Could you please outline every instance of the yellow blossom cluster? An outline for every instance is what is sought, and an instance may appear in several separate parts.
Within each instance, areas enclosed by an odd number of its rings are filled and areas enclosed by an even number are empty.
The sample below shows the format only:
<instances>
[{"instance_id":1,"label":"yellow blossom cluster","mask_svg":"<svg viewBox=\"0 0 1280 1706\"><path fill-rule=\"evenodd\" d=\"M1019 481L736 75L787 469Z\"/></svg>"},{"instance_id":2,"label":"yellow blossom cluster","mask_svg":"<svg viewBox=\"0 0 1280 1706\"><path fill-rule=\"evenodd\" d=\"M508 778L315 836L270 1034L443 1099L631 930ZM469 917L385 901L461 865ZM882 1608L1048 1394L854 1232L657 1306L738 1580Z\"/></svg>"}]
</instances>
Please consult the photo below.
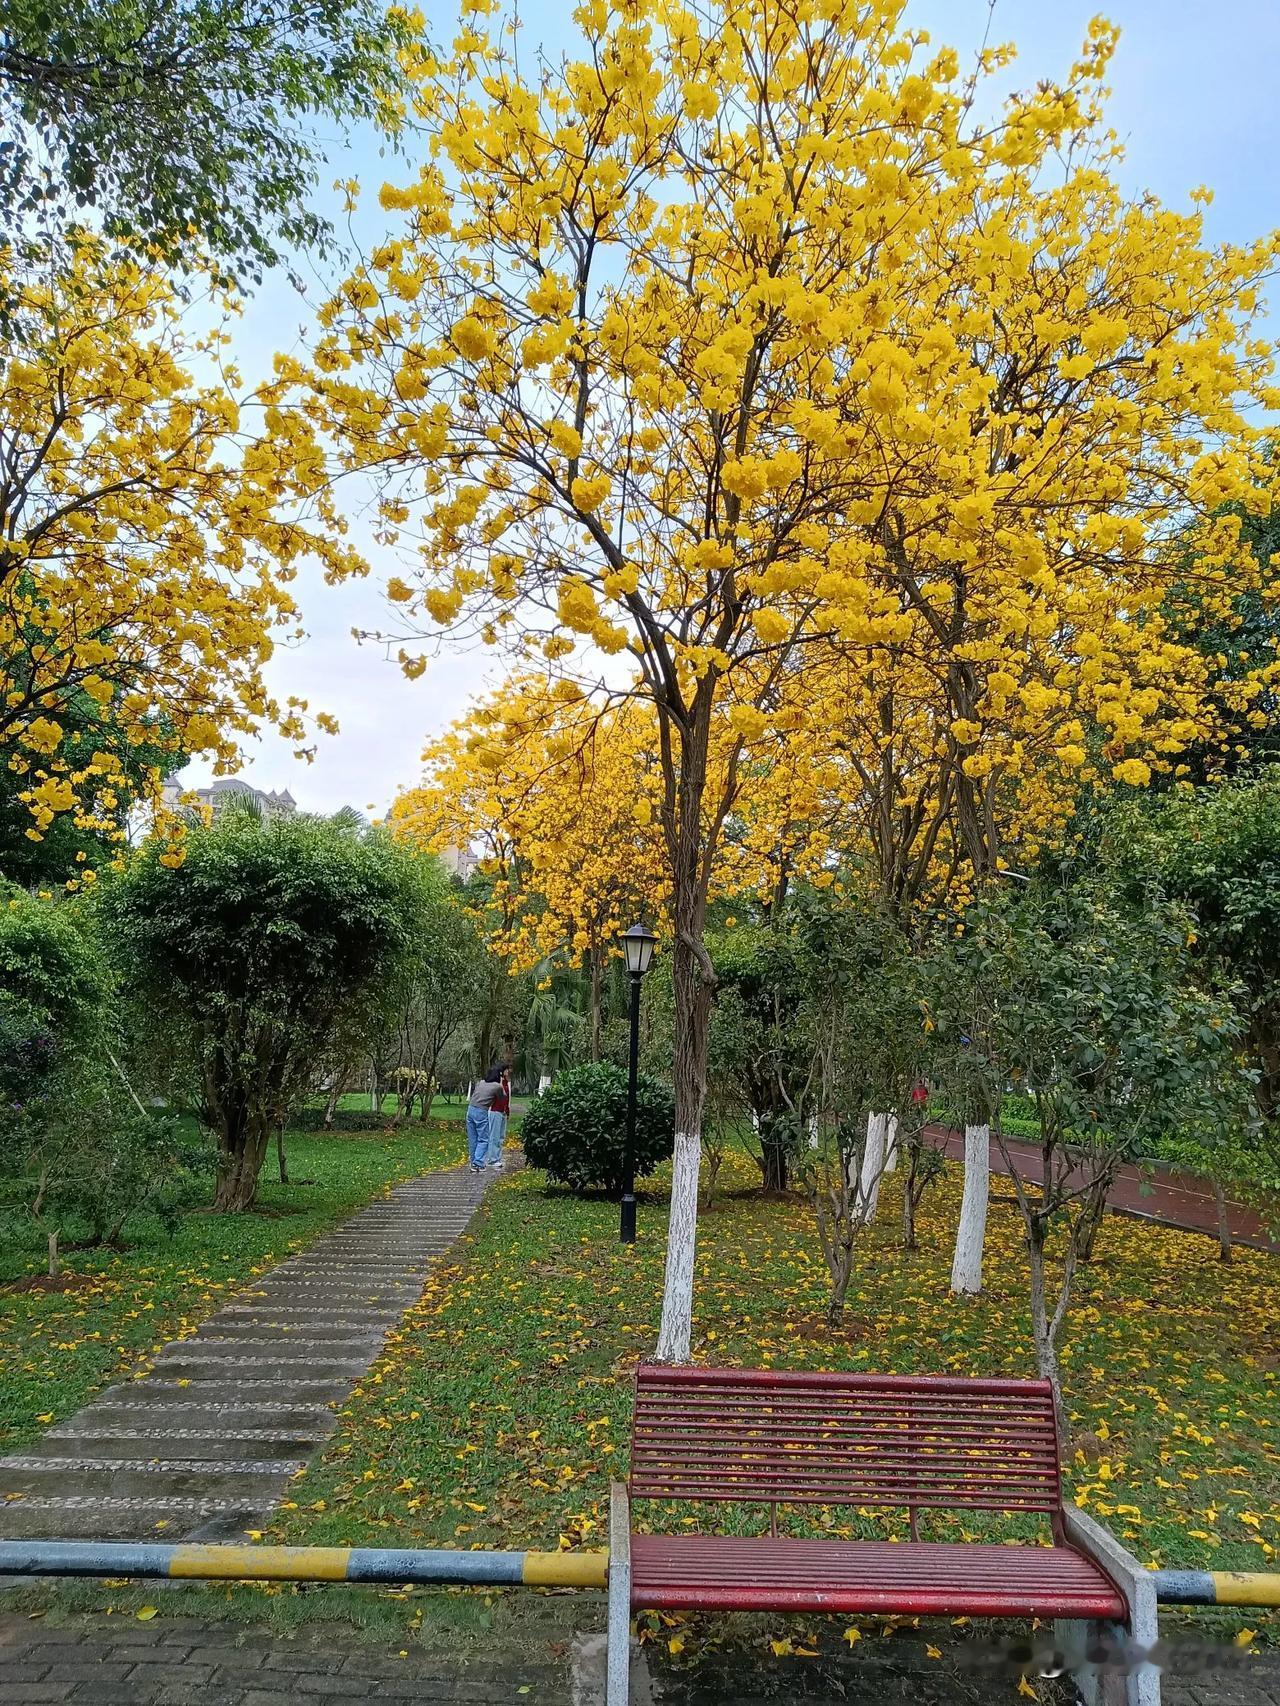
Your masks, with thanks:
<instances>
[{"instance_id":1,"label":"yellow blossom cluster","mask_svg":"<svg viewBox=\"0 0 1280 1706\"><path fill-rule=\"evenodd\" d=\"M28 835L38 840L58 813L77 813L84 828L114 827L121 815L122 758L138 747L234 762L239 737L270 721L295 740L304 736L304 703L273 701L261 676L275 630L296 622L288 585L301 558L313 553L333 579L358 567L321 481L323 462L314 443L246 394L225 355L233 299L211 301L224 323L197 337L176 287L159 274L113 257L99 240L81 234L45 272L16 270L14 256L0 256L5 297L13 302L17 334L0 357L0 751L32 814ZM64 740L67 713L88 700L102 710L103 744L86 758Z\"/></svg>"}]
</instances>

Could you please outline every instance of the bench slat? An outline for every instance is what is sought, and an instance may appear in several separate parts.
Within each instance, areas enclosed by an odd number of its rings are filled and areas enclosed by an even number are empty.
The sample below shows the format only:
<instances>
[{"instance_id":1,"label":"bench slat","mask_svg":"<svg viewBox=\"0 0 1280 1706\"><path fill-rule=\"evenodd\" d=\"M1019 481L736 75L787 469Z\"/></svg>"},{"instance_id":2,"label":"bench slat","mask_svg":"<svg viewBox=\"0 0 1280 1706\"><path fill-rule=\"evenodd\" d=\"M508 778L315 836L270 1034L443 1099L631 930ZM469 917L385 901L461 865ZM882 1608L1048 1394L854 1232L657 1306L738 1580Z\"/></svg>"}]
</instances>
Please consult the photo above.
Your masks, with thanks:
<instances>
[{"instance_id":1,"label":"bench slat","mask_svg":"<svg viewBox=\"0 0 1280 1706\"><path fill-rule=\"evenodd\" d=\"M1061 1503L1059 1457L1049 1383L753 1370L715 1370L642 1366L637 1371L630 1470L633 1497L670 1499L1057 1512Z\"/></svg>"},{"instance_id":2,"label":"bench slat","mask_svg":"<svg viewBox=\"0 0 1280 1706\"><path fill-rule=\"evenodd\" d=\"M632 1609L783 1610L917 1615L1028 1616L1111 1619L1127 1615L1124 1597L1098 1566L1073 1548L974 1544L805 1541L730 1537L632 1535Z\"/></svg>"}]
</instances>

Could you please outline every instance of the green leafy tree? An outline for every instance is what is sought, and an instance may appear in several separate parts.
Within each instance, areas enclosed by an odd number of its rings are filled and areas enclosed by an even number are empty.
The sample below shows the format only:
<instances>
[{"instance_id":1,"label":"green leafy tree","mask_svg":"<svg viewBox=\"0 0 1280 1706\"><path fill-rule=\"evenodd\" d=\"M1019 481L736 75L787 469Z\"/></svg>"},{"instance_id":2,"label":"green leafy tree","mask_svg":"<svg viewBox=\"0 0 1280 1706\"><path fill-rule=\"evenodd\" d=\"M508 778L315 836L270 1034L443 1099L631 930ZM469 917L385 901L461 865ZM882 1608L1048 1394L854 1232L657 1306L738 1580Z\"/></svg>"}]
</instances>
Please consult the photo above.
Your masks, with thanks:
<instances>
[{"instance_id":1,"label":"green leafy tree","mask_svg":"<svg viewBox=\"0 0 1280 1706\"><path fill-rule=\"evenodd\" d=\"M7 0L0 28L0 242L17 244L41 226L56 233L92 209L108 236L177 264L199 249L215 257L242 284L278 262L284 249L322 250L333 237L328 221L307 204L325 154L313 123L316 114L341 124L371 120L387 128L398 122L401 50L413 51L407 13L372 0L59 0Z\"/></svg>"},{"instance_id":2,"label":"green leafy tree","mask_svg":"<svg viewBox=\"0 0 1280 1706\"><path fill-rule=\"evenodd\" d=\"M596 1188L619 1193L623 1184L628 1082L628 1072L611 1062L594 1062L569 1068L535 1101L521 1124L521 1140L529 1163L579 1193ZM675 1102L670 1086L644 1072L638 1076L635 1148L636 1174L643 1176L671 1155L674 1145Z\"/></svg>"},{"instance_id":3,"label":"green leafy tree","mask_svg":"<svg viewBox=\"0 0 1280 1706\"><path fill-rule=\"evenodd\" d=\"M1038 1372L1053 1383L1065 1438L1058 1347L1077 1268L1089 1255L1111 1186L1123 1164L1146 1156L1170 1132L1211 1130L1239 1116L1246 1087L1234 1051L1237 1026L1230 1004L1197 980L1187 948L1194 931L1186 911L1150 893L1135 905L1100 883L1078 882L1068 887L1036 884L1021 892L1004 890L974 905L930 960L929 1012L935 1044L935 1073L960 1106L998 1110L1005 1085L1012 1084L1032 1098L1040 1127L1038 1192L1017 1170L1014 1156L1005 1150L1028 1250L1031 1324Z\"/></svg>"},{"instance_id":4,"label":"green leafy tree","mask_svg":"<svg viewBox=\"0 0 1280 1706\"><path fill-rule=\"evenodd\" d=\"M1255 1092L1259 1117L1270 1127L1280 1118L1280 767L1270 767L1261 773L1193 791L1182 789L1141 808L1134 804L1111 815L1102 838L1104 856L1139 890L1152 876L1195 914L1195 954L1211 978L1228 978L1237 985L1244 1044L1255 1070Z\"/></svg>"},{"instance_id":5,"label":"green leafy tree","mask_svg":"<svg viewBox=\"0 0 1280 1706\"><path fill-rule=\"evenodd\" d=\"M0 1178L4 1197L33 1219L48 1239L50 1275L58 1274L60 1245L72 1225L94 1242L117 1241L130 1213L150 1208L171 1224L187 1199L199 1152L171 1120L154 1116L134 1100L114 1054L116 1018L112 977L84 906L55 905L15 893L0 903Z\"/></svg>"},{"instance_id":6,"label":"green leafy tree","mask_svg":"<svg viewBox=\"0 0 1280 1706\"><path fill-rule=\"evenodd\" d=\"M919 958L911 953L906 937L887 909L855 893L834 900L829 892L797 890L789 901L798 978L803 994L794 1031L808 1058L803 1117L797 1136L797 1173L810 1203L831 1284L827 1315L829 1326L840 1326L862 1234L876 1217L883 1179L905 1152L910 1177L903 1239L914 1244L914 1212L928 1170L918 1154L919 1123L912 1124L911 1089L924 1074L929 1045L922 1014Z\"/></svg>"},{"instance_id":7,"label":"green leafy tree","mask_svg":"<svg viewBox=\"0 0 1280 1706\"><path fill-rule=\"evenodd\" d=\"M730 1118L752 1126L765 1191L780 1192L787 1190L790 1165L801 1140L796 1111L803 1099L811 1060L796 1023L804 992L797 942L788 927L794 915L782 908L769 924L732 929L715 934L708 944L718 980L708 1057L708 1113L714 1124Z\"/></svg>"},{"instance_id":8,"label":"green leafy tree","mask_svg":"<svg viewBox=\"0 0 1280 1706\"><path fill-rule=\"evenodd\" d=\"M194 1092L202 1123L213 1133L220 1153L215 1208L240 1211L251 1207L266 1146L306 1088L337 1033L382 985L395 985L431 906L432 865L379 833L364 835L317 818L263 820L231 810L214 827L190 835L181 864L158 844L148 844L103 891L103 908L116 962L135 1007L149 1014L150 1036L163 1052L156 1056Z\"/></svg>"},{"instance_id":9,"label":"green leafy tree","mask_svg":"<svg viewBox=\"0 0 1280 1706\"><path fill-rule=\"evenodd\" d=\"M394 1006L399 1050L399 1115L411 1116L415 1094L420 1100L420 1120L427 1121L447 1050L474 1019L483 1001L488 971L486 951L473 921L437 866L437 879L431 890L429 910L422 919Z\"/></svg>"}]
</instances>

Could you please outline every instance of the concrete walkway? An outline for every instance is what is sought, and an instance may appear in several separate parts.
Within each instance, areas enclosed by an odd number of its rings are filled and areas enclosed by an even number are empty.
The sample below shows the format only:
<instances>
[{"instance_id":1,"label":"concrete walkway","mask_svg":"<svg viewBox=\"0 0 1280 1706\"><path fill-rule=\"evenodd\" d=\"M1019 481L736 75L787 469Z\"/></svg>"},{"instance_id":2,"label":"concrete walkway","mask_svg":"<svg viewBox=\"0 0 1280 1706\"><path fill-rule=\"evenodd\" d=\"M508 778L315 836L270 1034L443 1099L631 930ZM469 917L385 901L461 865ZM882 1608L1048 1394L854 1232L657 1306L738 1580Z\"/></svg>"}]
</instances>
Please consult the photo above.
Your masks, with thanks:
<instances>
[{"instance_id":1,"label":"concrete walkway","mask_svg":"<svg viewBox=\"0 0 1280 1706\"><path fill-rule=\"evenodd\" d=\"M427 1268L465 1231L493 1173L476 1176L464 1168L425 1175L396 1187L296 1255L243 1286L189 1337L165 1345L148 1376L106 1389L81 1411L50 1429L22 1453L0 1458L0 1538L220 1539L238 1536L268 1513L336 1424L332 1408L378 1356L385 1336L421 1293Z\"/></svg>"},{"instance_id":2,"label":"concrete walkway","mask_svg":"<svg viewBox=\"0 0 1280 1706\"><path fill-rule=\"evenodd\" d=\"M1217 1204L1210 1181L1161 1165L1145 1170L1130 1164L1122 1167L1107 1203L1111 1211L1217 1237L1218 1233ZM1233 1241L1246 1247L1280 1253L1280 1241L1272 1236L1262 1217L1249 1205L1227 1201L1227 1218ZM1040 1184L1043 1177L1040 1148L1034 1141L1005 1137L1004 1143L1021 1179ZM928 1125L923 1135L951 1158L964 1160L964 1133L939 1125ZM990 1147L991 1173L1009 1177L1010 1168L1000 1145L993 1136Z\"/></svg>"}]
</instances>

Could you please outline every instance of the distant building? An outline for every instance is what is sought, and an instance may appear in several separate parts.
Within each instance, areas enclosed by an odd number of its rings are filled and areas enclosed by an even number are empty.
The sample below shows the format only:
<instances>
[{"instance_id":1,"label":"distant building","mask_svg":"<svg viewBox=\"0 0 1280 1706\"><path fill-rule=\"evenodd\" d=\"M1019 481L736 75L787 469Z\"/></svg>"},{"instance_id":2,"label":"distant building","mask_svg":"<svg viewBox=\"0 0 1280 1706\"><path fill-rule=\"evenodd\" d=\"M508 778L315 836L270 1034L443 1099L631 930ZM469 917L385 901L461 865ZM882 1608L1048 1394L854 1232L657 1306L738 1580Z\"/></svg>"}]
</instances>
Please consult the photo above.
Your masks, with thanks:
<instances>
[{"instance_id":1,"label":"distant building","mask_svg":"<svg viewBox=\"0 0 1280 1706\"><path fill-rule=\"evenodd\" d=\"M439 853L440 862L446 871L464 883L474 871L478 863L478 858L467 848L446 848Z\"/></svg>"},{"instance_id":2,"label":"distant building","mask_svg":"<svg viewBox=\"0 0 1280 1706\"><path fill-rule=\"evenodd\" d=\"M297 812L297 804L288 790L263 792L241 779L232 777L215 780L208 788L186 790L177 779L169 779L163 787L163 802L171 808L179 806L184 794L189 793L197 804L209 807L215 820L230 804L246 801L256 807L265 819L289 817Z\"/></svg>"}]
</instances>

